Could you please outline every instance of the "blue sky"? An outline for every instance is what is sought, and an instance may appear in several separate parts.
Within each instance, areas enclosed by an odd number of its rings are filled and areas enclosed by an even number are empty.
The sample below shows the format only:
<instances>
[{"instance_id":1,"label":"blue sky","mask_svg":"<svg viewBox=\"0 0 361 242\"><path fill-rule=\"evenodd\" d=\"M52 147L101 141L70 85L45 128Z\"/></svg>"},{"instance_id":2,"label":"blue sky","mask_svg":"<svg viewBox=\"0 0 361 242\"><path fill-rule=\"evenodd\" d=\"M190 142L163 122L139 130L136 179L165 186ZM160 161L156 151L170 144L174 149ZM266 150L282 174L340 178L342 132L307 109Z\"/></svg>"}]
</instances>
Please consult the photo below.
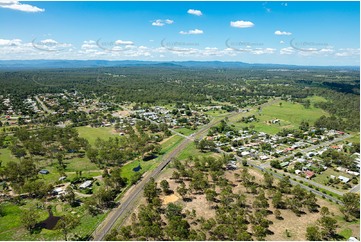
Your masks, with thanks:
<instances>
[{"instance_id":1,"label":"blue sky","mask_svg":"<svg viewBox=\"0 0 361 242\"><path fill-rule=\"evenodd\" d=\"M117 60L155 60L160 61L181 60L205 60L238 61L253 63L268 63L310 65L359 65L360 55L360 2L19 2L15 0L0 0L0 59L94 59Z\"/></svg>"}]
</instances>

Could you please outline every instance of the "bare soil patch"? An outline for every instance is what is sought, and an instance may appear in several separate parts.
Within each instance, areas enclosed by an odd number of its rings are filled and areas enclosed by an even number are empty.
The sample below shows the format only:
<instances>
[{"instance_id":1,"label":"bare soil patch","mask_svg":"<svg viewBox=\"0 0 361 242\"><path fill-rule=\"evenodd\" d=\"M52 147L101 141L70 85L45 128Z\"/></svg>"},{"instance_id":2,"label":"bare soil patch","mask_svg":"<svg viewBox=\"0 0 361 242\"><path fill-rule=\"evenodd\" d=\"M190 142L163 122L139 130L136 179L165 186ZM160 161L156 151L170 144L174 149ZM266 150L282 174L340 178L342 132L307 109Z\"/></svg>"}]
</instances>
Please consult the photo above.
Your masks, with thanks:
<instances>
[{"instance_id":1,"label":"bare soil patch","mask_svg":"<svg viewBox=\"0 0 361 242\"><path fill-rule=\"evenodd\" d=\"M177 195L173 194L170 195L161 197L160 197L163 202L163 204L167 205L167 204L176 202L177 201L180 199Z\"/></svg>"}]
</instances>

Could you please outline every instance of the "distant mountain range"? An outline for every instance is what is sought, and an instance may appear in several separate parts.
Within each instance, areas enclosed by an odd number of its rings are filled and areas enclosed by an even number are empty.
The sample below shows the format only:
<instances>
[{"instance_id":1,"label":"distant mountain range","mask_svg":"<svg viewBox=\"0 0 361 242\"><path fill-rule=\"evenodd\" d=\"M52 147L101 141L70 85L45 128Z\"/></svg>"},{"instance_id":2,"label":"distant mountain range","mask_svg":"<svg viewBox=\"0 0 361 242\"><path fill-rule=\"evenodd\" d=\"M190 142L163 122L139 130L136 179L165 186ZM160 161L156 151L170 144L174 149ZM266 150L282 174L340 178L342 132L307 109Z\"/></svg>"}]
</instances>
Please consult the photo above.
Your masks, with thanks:
<instances>
[{"instance_id":1,"label":"distant mountain range","mask_svg":"<svg viewBox=\"0 0 361 242\"><path fill-rule=\"evenodd\" d=\"M289 69L326 69L359 70L360 66L304 66L280 64L255 64L240 62L207 61L147 61L127 60L119 61L97 60L0 60L0 69L32 69L67 68L84 68L105 67L140 66L174 67L201 68L260 68L264 69L275 68L280 69L284 68Z\"/></svg>"}]
</instances>

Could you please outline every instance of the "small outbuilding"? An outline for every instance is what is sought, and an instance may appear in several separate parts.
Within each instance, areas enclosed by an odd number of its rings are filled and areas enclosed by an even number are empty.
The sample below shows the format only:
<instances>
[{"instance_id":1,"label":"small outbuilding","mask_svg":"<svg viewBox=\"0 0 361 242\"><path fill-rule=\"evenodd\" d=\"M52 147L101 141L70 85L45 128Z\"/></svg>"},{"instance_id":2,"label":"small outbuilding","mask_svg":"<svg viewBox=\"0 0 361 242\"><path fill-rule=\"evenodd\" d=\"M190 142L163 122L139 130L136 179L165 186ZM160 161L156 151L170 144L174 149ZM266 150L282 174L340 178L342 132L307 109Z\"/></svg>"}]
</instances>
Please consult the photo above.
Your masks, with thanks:
<instances>
[{"instance_id":1,"label":"small outbuilding","mask_svg":"<svg viewBox=\"0 0 361 242\"><path fill-rule=\"evenodd\" d=\"M87 180L89 181L86 181L79 186L79 189L84 189L88 188L92 185L92 181L91 180Z\"/></svg>"}]
</instances>

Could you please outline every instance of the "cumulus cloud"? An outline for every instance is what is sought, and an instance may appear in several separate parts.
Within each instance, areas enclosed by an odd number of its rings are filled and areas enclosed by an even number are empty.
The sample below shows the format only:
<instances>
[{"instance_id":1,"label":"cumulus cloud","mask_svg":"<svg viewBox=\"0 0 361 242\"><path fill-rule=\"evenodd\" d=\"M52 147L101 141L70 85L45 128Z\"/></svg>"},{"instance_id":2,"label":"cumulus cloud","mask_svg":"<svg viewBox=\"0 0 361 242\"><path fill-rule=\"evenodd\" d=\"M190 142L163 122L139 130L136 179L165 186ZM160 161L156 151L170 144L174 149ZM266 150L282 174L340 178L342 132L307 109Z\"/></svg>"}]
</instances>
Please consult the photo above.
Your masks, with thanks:
<instances>
[{"instance_id":1,"label":"cumulus cloud","mask_svg":"<svg viewBox=\"0 0 361 242\"><path fill-rule=\"evenodd\" d=\"M249 28L254 26L254 23L253 23L249 21L237 20L239 21L231 21L230 24L231 27L240 28Z\"/></svg>"},{"instance_id":2,"label":"cumulus cloud","mask_svg":"<svg viewBox=\"0 0 361 242\"><path fill-rule=\"evenodd\" d=\"M26 12L43 12L46 10L35 6L27 4L23 4L16 0L0 0L0 7L2 8L6 8L10 9L15 10Z\"/></svg>"},{"instance_id":3,"label":"cumulus cloud","mask_svg":"<svg viewBox=\"0 0 361 242\"><path fill-rule=\"evenodd\" d=\"M276 35L292 35L292 33L290 32L282 31L278 30L273 33Z\"/></svg>"},{"instance_id":4,"label":"cumulus cloud","mask_svg":"<svg viewBox=\"0 0 361 242\"><path fill-rule=\"evenodd\" d=\"M190 9L186 12L189 14L190 14L198 16L202 16L202 12L200 10Z\"/></svg>"},{"instance_id":5,"label":"cumulus cloud","mask_svg":"<svg viewBox=\"0 0 361 242\"><path fill-rule=\"evenodd\" d=\"M135 43L131 41L117 40L115 42L116 45L132 45Z\"/></svg>"},{"instance_id":6,"label":"cumulus cloud","mask_svg":"<svg viewBox=\"0 0 361 242\"><path fill-rule=\"evenodd\" d=\"M360 54L360 49L358 48L359 49L353 48L343 48L339 49L337 53L334 55L338 57L342 57L359 56Z\"/></svg>"},{"instance_id":7,"label":"cumulus cloud","mask_svg":"<svg viewBox=\"0 0 361 242\"><path fill-rule=\"evenodd\" d=\"M289 55L294 53L295 51L295 49L291 47L285 47L287 48L283 48L280 50L280 54L283 55Z\"/></svg>"},{"instance_id":8,"label":"cumulus cloud","mask_svg":"<svg viewBox=\"0 0 361 242\"><path fill-rule=\"evenodd\" d=\"M250 52L256 55L268 54L272 54L275 53L276 49L272 48L256 48Z\"/></svg>"},{"instance_id":9,"label":"cumulus cloud","mask_svg":"<svg viewBox=\"0 0 361 242\"><path fill-rule=\"evenodd\" d=\"M152 26L162 27L163 26L166 24L173 24L174 22L175 21L169 19L161 20L163 19L158 19L152 22Z\"/></svg>"},{"instance_id":10,"label":"cumulus cloud","mask_svg":"<svg viewBox=\"0 0 361 242\"><path fill-rule=\"evenodd\" d=\"M203 34L203 30L195 29L194 30L184 31L180 31L179 33L183 35L190 35Z\"/></svg>"},{"instance_id":11,"label":"cumulus cloud","mask_svg":"<svg viewBox=\"0 0 361 242\"><path fill-rule=\"evenodd\" d=\"M281 40L280 43L280 44L284 44L285 42Z\"/></svg>"},{"instance_id":12,"label":"cumulus cloud","mask_svg":"<svg viewBox=\"0 0 361 242\"><path fill-rule=\"evenodd\" d=\"M22 40L20 39L14 39L10 40L4 39L0 39L0 46L16 46L21 44Z\"/></svg>"}]
</instances>

